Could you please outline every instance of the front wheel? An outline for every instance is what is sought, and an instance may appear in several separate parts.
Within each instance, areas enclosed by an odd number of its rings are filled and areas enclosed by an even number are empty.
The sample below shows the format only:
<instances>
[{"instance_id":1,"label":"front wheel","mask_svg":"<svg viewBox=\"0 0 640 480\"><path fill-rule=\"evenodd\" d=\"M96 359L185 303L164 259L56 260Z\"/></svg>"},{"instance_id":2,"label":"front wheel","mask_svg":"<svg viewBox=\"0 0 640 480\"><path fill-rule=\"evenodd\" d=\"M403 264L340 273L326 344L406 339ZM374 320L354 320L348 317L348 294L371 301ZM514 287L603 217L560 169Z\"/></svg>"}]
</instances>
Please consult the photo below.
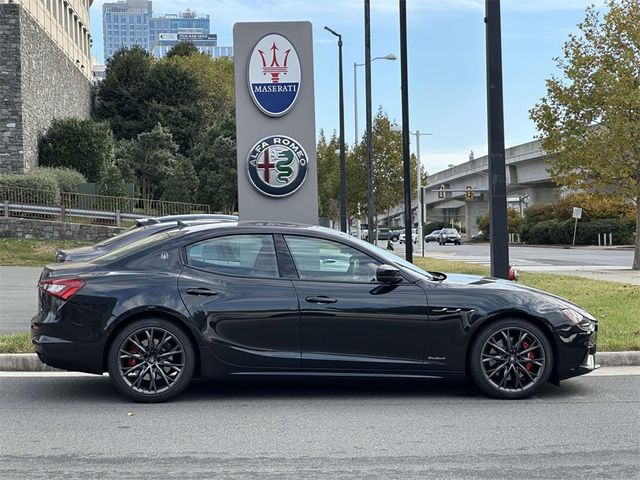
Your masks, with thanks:
<instances>
[{"instance_id":1,"label":"front wheel","mask_svg":"<svg viewBox=\"0 0 640 480\"><path fill-rule=\"evenodd\" d=\"M549 380L553 368L554 360L551 345L544 333L532 323L521 319L504 319L491 324L480 332L471 345L469 365L471 376L478 387L488 395L504 399L519 399L529 397Z\"/></svg>"},{"instance_id":2,"label":"front wheel","mask_svg":"<svg viewBox=\"0 0 640 480\"><path fill-rule=\"evenodd\" d=\"M391 239L392 242L397 242L399 238L398 236L392 236Z\"/></svg>"},{"instance_id":3,"label":"front wheel","mask_svg":"<svg viewBox=\"0 0 640 480\"><path fill-rule=\"evenodd\" d=\"M184 332L175 324L162 318L149 318L135 321L123 329L113 341L108 354L108 369L111 381L117 391L136 401L149 403L165 401L177 395L185 389L192 377L195 364L195 353L190 340Z\"/></svg>"}]
</instances>

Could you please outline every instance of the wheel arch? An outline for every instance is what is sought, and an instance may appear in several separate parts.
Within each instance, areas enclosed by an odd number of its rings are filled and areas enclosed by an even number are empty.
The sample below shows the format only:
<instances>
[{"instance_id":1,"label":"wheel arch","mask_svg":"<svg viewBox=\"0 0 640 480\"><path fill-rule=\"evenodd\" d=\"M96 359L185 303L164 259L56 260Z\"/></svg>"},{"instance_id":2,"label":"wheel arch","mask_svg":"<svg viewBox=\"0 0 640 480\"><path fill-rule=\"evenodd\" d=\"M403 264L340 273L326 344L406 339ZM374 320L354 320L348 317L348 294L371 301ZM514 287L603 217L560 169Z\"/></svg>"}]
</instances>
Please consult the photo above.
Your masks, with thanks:
<instances>
[{"instance_id":1,"label":"wheel arch","mask_svg":"<svg viewBox=\"0 0 640 480\"><path fill-rule=\"evenodd\" d=\"M554 361L552 367L550 381L556 385L559 383L557 365L558 353L556 343L552 333L552 328L550 324L543 319L522 311L516 310L509 312L503 312L486 318L478 325L467 343L465 353L465 375L468 376L470 370L469 366L470 358L470 353L473 343L480 333L494 323L506 319L518 319L530 322L541 330L549 342L551 346Z\"/></svg>"},{"instance_id":2,"label":"wheel arch","mask_svg":"<svg viewBox=\"0 0 640 480\"><path fill-rule=\"evenodd\" d=\"M201 369L200 346L194 333L186 324L184 319L178 314L165 310L158 309L150 310L145 310L133 312L125 316L120 318L117 324L109 333L103 350L102 367L103 372L108 371L107 364L109 351L114 340L118 333L135 321L148 318L161 318L169 321L175 325L183 331L192 344L195 355L194 377L199 377L201 373Z\"/></svg>"}]
</instances>

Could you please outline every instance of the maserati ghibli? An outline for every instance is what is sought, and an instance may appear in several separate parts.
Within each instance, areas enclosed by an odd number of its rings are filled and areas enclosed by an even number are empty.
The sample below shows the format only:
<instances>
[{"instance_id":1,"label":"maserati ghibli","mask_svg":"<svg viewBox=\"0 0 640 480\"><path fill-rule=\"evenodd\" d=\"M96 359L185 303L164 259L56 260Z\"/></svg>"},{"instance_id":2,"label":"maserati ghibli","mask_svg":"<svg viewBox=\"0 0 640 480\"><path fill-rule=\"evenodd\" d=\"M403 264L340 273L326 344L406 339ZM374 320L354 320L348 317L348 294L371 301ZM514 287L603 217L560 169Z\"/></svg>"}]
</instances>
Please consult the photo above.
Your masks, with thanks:
<instances>
[{"instance_id":1,"label":"maserati ghibli","mask_svg":"<svg viewBox=\"0 0 640 480\"><path fill-rule=\"evenodd\" d=\"M538 290L494 278L425 271L399 257L346 234L320 227L281 223L225 222L176 228L132 243L87 262L47 264L39 280L39 308L31 323L32 340L40 360L55 368L99 374L107 372L116 390L139 402L162 402L180 393L194 376L213 380L222 376L311 375L446 378L471 379L483 393L497 398L516 399L530 396L542 386L592 371L595 366L597 320L580 307L566 300Z\"/></svg>"}]
</instances>

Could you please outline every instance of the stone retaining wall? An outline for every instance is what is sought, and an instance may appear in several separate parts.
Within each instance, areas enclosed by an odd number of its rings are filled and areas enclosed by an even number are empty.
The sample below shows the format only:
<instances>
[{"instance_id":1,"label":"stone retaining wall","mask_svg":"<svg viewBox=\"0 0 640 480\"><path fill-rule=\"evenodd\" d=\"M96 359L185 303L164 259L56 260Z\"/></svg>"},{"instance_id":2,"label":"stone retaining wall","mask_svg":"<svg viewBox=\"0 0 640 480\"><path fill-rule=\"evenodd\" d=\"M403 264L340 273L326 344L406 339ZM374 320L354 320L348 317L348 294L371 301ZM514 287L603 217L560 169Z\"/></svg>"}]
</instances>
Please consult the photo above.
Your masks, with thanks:
<instances>
[{"instance_id":1,"label":"stone retaining wall","mask_svg":"<svg viewBox=\"0 0 640 480\"><path fill-rule=\"evenodd\" d=\"M125 228L99 225L82 224L34 219L10 218L0 218L0 237L15 238L40 239L71 240L97 242L122 232Z\"/></svg>"}]
</instances>

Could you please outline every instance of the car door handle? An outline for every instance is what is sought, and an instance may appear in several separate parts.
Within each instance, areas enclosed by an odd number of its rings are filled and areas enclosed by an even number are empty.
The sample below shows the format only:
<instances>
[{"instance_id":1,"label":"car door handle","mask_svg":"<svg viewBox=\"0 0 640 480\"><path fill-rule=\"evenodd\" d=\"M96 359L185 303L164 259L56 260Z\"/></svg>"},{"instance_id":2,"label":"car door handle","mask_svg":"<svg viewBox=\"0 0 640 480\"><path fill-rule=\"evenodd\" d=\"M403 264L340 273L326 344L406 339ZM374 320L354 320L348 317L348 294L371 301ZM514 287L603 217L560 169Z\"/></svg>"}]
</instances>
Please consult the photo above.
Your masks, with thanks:
<instances>
[{"instance_id":1,"label":"car door handle","mask_svg":"<svg viewBox=\"0 0 640 480\"><path fill-rule=\"evenodd\" d=\"M336 299L325 296L309 296L305 298L306 302L311 303L323 304L327 304L336 303L337 301Z\"/></svg>"},{"instance_id":2,"label":"car door handle","mask_svg":"<svg viewBox=\"0 0 640 480\"><path fill-rule=\"evenodd\" d=\"M186 293L190 295L201 296L214 296L218 294L218 292L207 288L187 288Z\"/></svg>"}]
</instances>

